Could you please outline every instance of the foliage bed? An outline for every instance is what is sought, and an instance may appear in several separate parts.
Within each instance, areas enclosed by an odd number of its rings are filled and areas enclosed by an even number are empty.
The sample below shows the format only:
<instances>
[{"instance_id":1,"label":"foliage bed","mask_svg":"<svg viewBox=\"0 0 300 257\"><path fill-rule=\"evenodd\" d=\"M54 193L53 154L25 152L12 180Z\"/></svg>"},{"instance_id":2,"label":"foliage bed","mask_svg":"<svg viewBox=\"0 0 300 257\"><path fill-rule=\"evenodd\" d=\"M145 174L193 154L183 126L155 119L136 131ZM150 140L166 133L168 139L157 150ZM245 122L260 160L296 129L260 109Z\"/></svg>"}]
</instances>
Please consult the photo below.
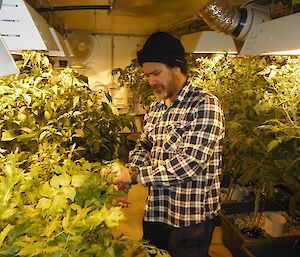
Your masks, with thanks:
<instances>
[{"instance_id":1,"label":"foliage bed","mask_svg":"<svg viewBox=\"0 0 300 257\"><path fill-rule=\"evenodd\" d=\"M93 92L89 89L86 78L68 68L59 73L54 72L45 53L30 52L23 55L23 59L18 64L21 71L19 75L0 77L0 204L0 256L93 256L122 257L127 249L132 249L132 256L137 256L141 253L145 256L149 256L149 252L157 253L157 256L167 256L165 253L143 242L130 240L123 236L115 236L112 229L117 226L124 216L115 199L120 193L108 182L112 175L105 171L109 162L118 156L119 132L124 126L132 127L131 121L125 117L117 115L108 95L103 92Z\"/></svg>"},{"instance_id":2,"label":"foliage bed","mask_svg":"<svg viewBox=\"0 0 300 257\"><path fill-rule=\"evenodd\" d=\"M261 192L272 196L275 186L282 185L291 189L294 195L291 202L291 209L294 209L300 190L300 174L299 170L300 160L300 119L299 115L300 91L300 59L287 57L232 57L224 55L216 55L210 58L204 57L193 60L195 67L192 71L192 76L196 83L208 88L220 98L225 112L226 126L226 137L224 141L224 171L231 173L233 178L239 178L238 182L244 185L250 183L256 190L256 201L259 201Z\"/></svg>"}]
</instances>

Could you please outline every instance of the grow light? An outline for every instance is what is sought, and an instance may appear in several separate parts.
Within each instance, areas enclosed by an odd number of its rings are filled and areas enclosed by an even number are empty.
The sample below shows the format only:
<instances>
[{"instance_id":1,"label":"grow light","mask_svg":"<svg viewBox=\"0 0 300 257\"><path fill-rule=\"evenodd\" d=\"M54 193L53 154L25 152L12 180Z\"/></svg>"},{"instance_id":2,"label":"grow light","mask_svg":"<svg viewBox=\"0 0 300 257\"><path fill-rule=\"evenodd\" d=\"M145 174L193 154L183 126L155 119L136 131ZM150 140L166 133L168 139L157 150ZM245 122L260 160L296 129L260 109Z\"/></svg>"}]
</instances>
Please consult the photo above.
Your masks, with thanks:
<instances>
[{"instance_id":1,"label":"grow light","mask_svg":"<svg viewBox=\"0 0 300 257\"><path fill-rule=\"evenodd\" d=\"M18 74L19 72L19 70L15 63L15 62L8 49L4 41L0 35L0 60L1 58L0 65L0 76L2 76L14 74Z\"/></svg>"},{"instance_id":2,"label":"grow light","mask_svg":"<svg viewBox=\"0 0 300 257\"><path fill-rule=\"evenodd\" d=\"M64 57L69 56L67 46L65 45L65 41L62 35L53 28L49 28L49 29L54 40L59 50L57 51L54 50L50 51L50 56L55 56Z\"/></svg>"},{"instance_id":3,"label":"grow light","mask_svg":"<svg viewBox=\"0 0 300 257\"><path fill-rule=\"evenodd\" d=\"M181 41L187 53L223 53L236 54L237 52L236 46L234 40L231 36L220 33L213 31L201 31L203 32L198 32L185 35L181 36Z\"/></svg>"},{"instance_id":4,"label":"grow light","mask_svg":"<svg viewBox=\"0 0 300 257\"><path fill-rule=\"evenodd\" d=\"M300 55L300 13L296 13L291 15L286 16L272 20L259 24L253 25L250 31L248 36L245 41L240 53L242 55Z\"/></svg>"},{"instance_id":5,"label":"grow light","mask_svg":"<svg viewBox=\"0 0 300 257\"><path fill-rule=\"evenodd\" d=\"M33 8L26 4L25 4L23 0L3 0L1 9L0 14L0 33L7 46L9 50L13 51L28 50L59 50L51 34L46 21L43 17L36 12Z\"/></svg>"}]
</instances>

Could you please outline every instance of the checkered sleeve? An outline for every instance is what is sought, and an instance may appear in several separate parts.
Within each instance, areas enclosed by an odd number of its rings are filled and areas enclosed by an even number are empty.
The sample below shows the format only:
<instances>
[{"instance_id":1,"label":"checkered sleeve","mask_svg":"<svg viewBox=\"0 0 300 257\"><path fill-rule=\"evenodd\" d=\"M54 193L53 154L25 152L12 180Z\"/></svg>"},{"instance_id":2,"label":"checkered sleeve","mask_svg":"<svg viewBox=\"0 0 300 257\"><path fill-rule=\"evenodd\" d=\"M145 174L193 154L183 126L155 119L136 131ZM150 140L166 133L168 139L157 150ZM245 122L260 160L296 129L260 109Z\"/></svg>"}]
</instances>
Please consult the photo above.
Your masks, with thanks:
<instances>
[{"instance_id":1,"label":"checkered sleeve","mask_svg":"<svg viewBox=\"0 0 300 257\"><path fill-rule=\"evenodd\" d=\"M164 148L166 151L170 151L170 158L166 159L163 163L158 166L149 165L147 166L144 165L140 167L140 182L147 186L171 186L195 180L198 175L206 168L209 162L215 162L212 159L214 155L215 148L219 146L220 140L224 136L223 115L222 111L218 98L210 96L202 99L194 112L189 115L190 116L189 124L184 127L178 127L171 131L168 140L164 144Z\"/></svg>"}]
</instances>

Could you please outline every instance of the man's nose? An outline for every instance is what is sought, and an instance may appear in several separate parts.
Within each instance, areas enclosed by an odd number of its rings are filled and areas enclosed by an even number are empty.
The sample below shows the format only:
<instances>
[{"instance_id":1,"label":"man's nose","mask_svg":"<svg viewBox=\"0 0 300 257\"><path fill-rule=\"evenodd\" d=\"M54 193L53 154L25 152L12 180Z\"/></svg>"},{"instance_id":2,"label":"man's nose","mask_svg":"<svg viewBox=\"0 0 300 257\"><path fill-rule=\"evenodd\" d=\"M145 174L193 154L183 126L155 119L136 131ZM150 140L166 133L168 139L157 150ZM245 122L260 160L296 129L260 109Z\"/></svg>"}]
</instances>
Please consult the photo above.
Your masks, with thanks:
<instances>
[{"instance_id":1,"label":"man's nose","mask_svg":"<svg viewBox=\"0 0 300 257\"><path fill-rule=\"evenodd\" d=\"M155 80L154 76L150 75L148 79L149 84L152 86L156 84L156 78Z\"/></svg>"}]
</instances>

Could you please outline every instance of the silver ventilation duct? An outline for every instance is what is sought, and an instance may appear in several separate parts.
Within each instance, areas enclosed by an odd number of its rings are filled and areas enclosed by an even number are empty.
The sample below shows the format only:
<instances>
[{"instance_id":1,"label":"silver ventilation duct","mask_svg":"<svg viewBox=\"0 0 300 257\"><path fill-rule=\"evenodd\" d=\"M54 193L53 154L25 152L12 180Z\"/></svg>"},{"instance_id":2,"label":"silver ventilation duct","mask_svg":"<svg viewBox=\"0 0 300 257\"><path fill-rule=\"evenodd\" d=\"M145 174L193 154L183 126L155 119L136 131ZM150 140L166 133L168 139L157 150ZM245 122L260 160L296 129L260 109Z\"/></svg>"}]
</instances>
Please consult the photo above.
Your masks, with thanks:
<instances>
[{"instance_id":1,"label":"silver ventilation duct","mask_svg":"<svg viewBox=\"0 0 300 257\"><path fill-rule=\"evenodd\" d=\"M237 39L244 40L250 29L253 24L255 24L270 20L269 10L263 6L255 4L249 4L241 8L230 7L225 0L215 0L214 2L207 6L202 10L197 11L197 13L213 30L227 34L230 34Z\"/></svg>"},{"instance_id":2,"label":"silver ventilation duct","mask_svg":"<svg viewBox=\"0 0 300 257\"><path fill-rule=\"evenodd\" d=\"M231 34L235 29L238 25L238 23L240 19L240 14L237 8L231 7L229 7L227 3L223 1L219 0L217 0L212 3L206 7L202 10L197 12L200 17L214 30L218 32L223 32L227 34Z\"/></svg>"}]
</instances>

